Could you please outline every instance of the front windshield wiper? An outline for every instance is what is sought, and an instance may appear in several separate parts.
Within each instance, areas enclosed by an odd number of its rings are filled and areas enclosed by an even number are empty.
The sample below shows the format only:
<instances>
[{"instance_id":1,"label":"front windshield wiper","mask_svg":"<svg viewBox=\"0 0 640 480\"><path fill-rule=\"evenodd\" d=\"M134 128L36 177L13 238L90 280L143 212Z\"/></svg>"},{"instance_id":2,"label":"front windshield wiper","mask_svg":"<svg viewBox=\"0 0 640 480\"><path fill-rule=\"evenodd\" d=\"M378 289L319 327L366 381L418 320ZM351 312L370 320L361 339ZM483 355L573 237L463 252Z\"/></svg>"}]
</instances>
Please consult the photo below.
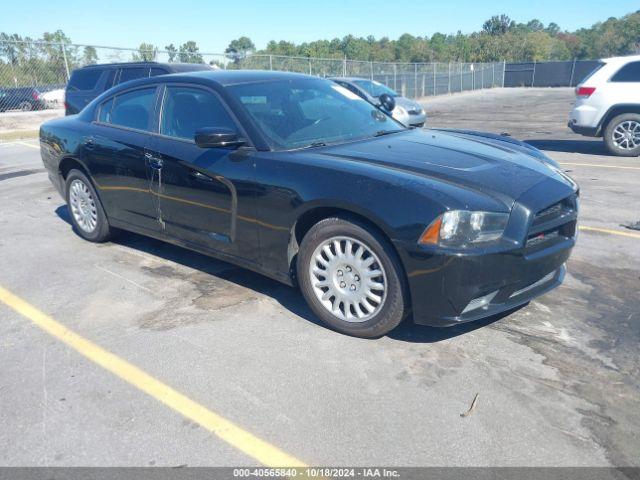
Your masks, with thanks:
<instances>
[{"instance_id":1,"label":"front windshield wiper","mask_svg":"<svg viewBox=\"0 0 640 480\"><path fill-rule=\"evenodd\" d=\"M374 137L378 137L382 136L396 133L404 131L405 130L379 130L381 131L377 131L374 135Z\"/></svg>"},{"instance_id":2,"label":"front windshield wiper","mask_svg":"<svg viewBox=\"0 0 640 480\"><path fill-rule=\"evenodd\" d=\"M299 148L300 149L306 149L310 148L327 146L327 143L322 141L316 141L318 142L313 142L309 144Z\"/></svg>"}]
</instances>

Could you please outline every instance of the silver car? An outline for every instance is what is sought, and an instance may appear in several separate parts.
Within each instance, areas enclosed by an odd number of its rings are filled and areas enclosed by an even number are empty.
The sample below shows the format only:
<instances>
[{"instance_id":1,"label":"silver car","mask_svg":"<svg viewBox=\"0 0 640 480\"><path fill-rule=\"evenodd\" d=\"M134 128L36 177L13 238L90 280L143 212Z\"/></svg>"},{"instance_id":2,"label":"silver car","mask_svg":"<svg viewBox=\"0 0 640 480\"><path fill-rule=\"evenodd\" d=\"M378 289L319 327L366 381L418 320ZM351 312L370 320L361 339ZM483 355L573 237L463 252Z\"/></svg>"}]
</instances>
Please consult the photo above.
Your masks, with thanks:
<instances>
[{"instance_id":1,"label":"silver car","mask_svg":"<svg viewBox=\"0 0 640 480\"><path fill-rule=\"evenodd\" d=\"M354 77L335 77L330 79L368 101L375 105L380 105L379 97L384 94L389 95L394 98L396 106L391 113L392 117L404 125L409 126L421 127L425 124L427 116L425 111L419 103L410 99L401 96L396 92L382 83L372 80Z\"/></svg>"}]
</instances>

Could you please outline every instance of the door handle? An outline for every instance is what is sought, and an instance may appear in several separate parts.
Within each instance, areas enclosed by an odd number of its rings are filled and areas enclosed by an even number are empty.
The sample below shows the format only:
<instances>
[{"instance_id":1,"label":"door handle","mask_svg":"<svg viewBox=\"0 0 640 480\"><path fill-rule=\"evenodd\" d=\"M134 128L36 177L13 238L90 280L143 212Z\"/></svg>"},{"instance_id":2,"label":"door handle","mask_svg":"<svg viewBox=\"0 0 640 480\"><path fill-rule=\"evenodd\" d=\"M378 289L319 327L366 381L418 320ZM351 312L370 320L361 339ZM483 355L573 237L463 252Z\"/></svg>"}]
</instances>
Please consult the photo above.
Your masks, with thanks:
<instances>
[{"instance_id":1,"label":"door handle","mask_svg":"<svg viewBox=\"0 0 640 480\"><path fill-rule=\"evenodd\" d=\"M95 140L93 137L89 137L85 139L83 143L85 147L86 148L90 150L94 148L95 146Z\"/></svg>"},{"instance_id":2,"label":"door handle","mask_svg":"<svg viewBox=\"0 0 640 480\"><path fill-rule=\"evenodd\" d=\"M193 170L190 172L191 176L198 180L210 182L214 181L213 180L212 178L197 171Z\"/></svg>"},{"instance_id":3,"label":"door handle","mask_svg":"<svg viewBox=\"0 0 640 480\"><path fill-rule=\"evenodd\" d=\"M162 169L163 165L163 161L161 158L153 156L151 153L145 153L145 157L149 164L150 168L157 170L158 170Z\"/></svg>"}]
</instances>

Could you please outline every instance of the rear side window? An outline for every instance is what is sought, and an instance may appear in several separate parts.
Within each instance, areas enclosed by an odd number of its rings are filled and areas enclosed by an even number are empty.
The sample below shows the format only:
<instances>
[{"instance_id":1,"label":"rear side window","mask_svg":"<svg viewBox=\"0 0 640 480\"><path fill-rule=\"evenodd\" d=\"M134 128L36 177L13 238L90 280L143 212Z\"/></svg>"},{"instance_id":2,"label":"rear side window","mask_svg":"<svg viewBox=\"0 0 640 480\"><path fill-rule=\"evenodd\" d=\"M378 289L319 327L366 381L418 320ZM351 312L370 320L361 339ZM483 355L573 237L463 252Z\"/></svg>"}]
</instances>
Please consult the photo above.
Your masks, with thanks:
<instances>
[{"instance_id":1,"label":"rear side window","mask_svg":"<svg viewBox=\"0 0 640 480\"><path fill-rule=\"evenodd\" d=\"M607 64L603 63L599 63L593 70L582 79L580 83L584 83L592 77Z\"/></svg>"},{"instance_id":2,"label":"rear side window","mask_svg":"<svg viewBox=\"0 0 640 480\"><path fill-rule=\"evenodd\" d=\"M103 103L100 107L98 118L98 121L104 123L111 123L111 112L113 105L114 98L112 98Z\"/></svg>"},{"instance_id":3,"label":"rear side window","mask_svg":"<svg viewBox=\"0 0 640 480\"><path fill-rule=\"evenodd\" d=\"M150 75L151 77L155 76L162 75L169 73L165 70L160 68L151 68L150 73Z\"/></svg>"},{"instance_id":4,"label":"rear side window","mask_svg":"<svg viewBox=\"0 0 640 480\"><path fill-rule=\"evenodd\" d=\"M196 130L206 127L222 127L237 130L235 124L226 109L216 95L208 91L186 87L167 87L163 110L160 133L168 136L192 140L194 139Z\"/></svg>"},{"instance_id":5,"label":"rear side window","mask_svg":"<svg viewBox=\"0 0 640 480\"><path fill-rule=\"evenodd\" d=\"M119 83L121 83L132 80L149 76L149 67L143 68L123 68L120 76Z\"/></svg>"},{"instance_id":6,"label":"rear side window","mask_svg":"<svg viewBox=\"0 0 640 480\"><path fill-rule=\"evenodd\" d=\"M627 64L615 73L611 79L612 82L640 82L640 62L632 62Z\"/></svg>"},{"instance_id":7,"label":"rear side window","mask_svg":"<svg viewBox=\"0 0 640 480\"><path fill-rule=\"evenodd\" d=\"M107 90L113 86L114 84L115 75L117 70L115 69L109 69L107 75L105 83L104 89Z\"/></svg>"},{"instance_id":8,"label":"rear side window","mask_svg":"<svg viewBox=\"0 0 640 480\"><path fill-rule=\"evenodd\" d=\"M149 130L150 121L152 117L155 97L156 87L136 90L118 95L104 102L100 107L98 118L99 122L140 130Z\"/></svg>"},{"instance_id":9,"label":"rear side window","mask_svg":"<svg viewBox=\"0 0 640 480\"><path fill-rule=\"evenodd\" d=\"M94 90L99 79L102 74L103 70L91 68L93 69L85 69L75 70L71 76L68 86L68 89L72 91L89 91Z\"/></svg>"}]
</instances>

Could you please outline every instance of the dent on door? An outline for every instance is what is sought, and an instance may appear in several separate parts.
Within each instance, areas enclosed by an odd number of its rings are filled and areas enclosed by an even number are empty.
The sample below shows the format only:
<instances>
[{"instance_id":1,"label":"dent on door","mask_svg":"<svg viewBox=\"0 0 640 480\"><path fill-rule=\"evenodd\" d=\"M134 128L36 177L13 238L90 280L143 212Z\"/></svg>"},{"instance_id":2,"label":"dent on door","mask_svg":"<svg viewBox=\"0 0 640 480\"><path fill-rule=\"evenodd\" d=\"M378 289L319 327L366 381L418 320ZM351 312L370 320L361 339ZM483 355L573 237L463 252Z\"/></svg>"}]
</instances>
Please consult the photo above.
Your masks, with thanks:
<instances>
[{"instance_id":1,"label":"dent on door","mask_svg":"<svg viewBox=\"0 0 640 480\"><path fill-rule=\"evenodd\" d=\"M236 242L238 233L238 193L235 183L224 174L233 172L230 168L235 167L235 173L243 173L243 166L228 159L232 152L219 152L203 150L189 144L182 146L173 145L169 148L163 148L160 144L153 155L156 162L161 161L161 168L150 168L152 192L160 201L159 220L167 234L192 242L220 250L231 250ZM155 164L152 158L150 165Z\"/></svg>"}]
</instances>

